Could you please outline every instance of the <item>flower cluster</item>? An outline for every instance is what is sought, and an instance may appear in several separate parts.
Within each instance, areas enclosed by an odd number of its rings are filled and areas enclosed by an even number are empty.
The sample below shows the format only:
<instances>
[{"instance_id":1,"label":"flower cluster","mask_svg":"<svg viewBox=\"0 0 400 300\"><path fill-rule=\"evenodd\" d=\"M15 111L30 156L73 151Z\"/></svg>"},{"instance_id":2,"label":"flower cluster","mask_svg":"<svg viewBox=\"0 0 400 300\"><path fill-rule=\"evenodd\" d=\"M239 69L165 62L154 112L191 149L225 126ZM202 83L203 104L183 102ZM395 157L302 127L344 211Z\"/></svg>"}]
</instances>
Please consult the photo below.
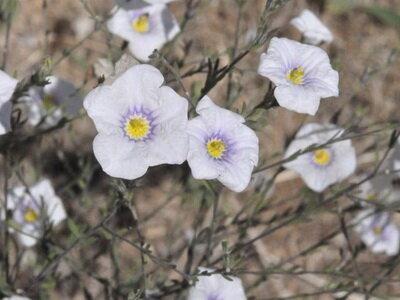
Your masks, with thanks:
<instances>
[{"instance_id":1,"label":"flower cluster","mask_svg":"<svg viewBox=\"0 0 400 300\"><path fill-rule=\"evenodd\" d=\"M244 119L239 115L215 105L207 96L198 103L196 110L200 116L188 121L188 102L168 87L162 86L164 79L161 73L155 68L149 65L136 65L129 69L110 86L101 86L89 93L84 102L84 106L99 132L93 143L94 152L104 171L112 176L127 179L135 179L145 174L148 167L164 164L181 164L187 159L194 177L198 179L217 179L229 188L239 192L246 188L250 180L252 171L258 160L258 140L254 132L244 124Z\"/></svg>"},{"instance_id":2,"label":"flower cluster","mask_svg":"<svg viewBox=\"0 0 400 300\"><path fill-rule=\"evenodd\" d=\"M53 76L47 77L48 85L31 87L18 101L24 104L28 112L28 123L34 127L44 124L48 127L54 126L65 116L71 118L77 115L82 105L93 122L97 132L93 142L93 152L103 171L112 177L134 180L146 174L149 168L163 164L176 165L187 163L194 178L200 180L216 180L233 192L242 192L249 186L250 180L259 160L259 138L241 114L215 104L207 94L193 104L193 111L189 111L189 102L170 87L166 86L163 74L155 66L140 63L130 67L110 84L101 84L88 93L83 100L72 83ZM298 113L313 115L317 113L321 99L339 96L339 73L333 69L328 54L316 45L333 42L333 34L311 11L306 10L290 22L303 33L303 43L282 37L273 37L266 52L261 55L258 74L269 79L273 88L273 95L280 106ZM307 123L300 128L286 150L283 159L283 167L299 174L308 188L317 193L322 193L332 185L344 181L356 171L357 161L355 149L342 128L333 124ZM142 62L149 61L151 53L176 37L180 29L177 21L166 5L173 0L118 0L107 25L110 32L126 40L133 56ZM1 213L3 222L11 211L11 222L7 225L25 247L33 247L49 227L56 226L67 217L62 201L56 194L49 180L44 179L30 187L18 186L8 190L6 211ZM355 228L361 239L373 252L394 255L399 254L400 232L389 213L376 209L376 204L385 202L373 182L367 181L361 187L362 205L363 209L356 219ZM209 269L201 268L197 281L189 292L188 300L201 300L246 299L241 279L233 277L229 280ZM18 81L0 70L0 135L11 131L12 99ZM394 155L392 169L400 169L400 159ZM391 179L390 188L394 187Z\"/></svg>"}]
</instances>

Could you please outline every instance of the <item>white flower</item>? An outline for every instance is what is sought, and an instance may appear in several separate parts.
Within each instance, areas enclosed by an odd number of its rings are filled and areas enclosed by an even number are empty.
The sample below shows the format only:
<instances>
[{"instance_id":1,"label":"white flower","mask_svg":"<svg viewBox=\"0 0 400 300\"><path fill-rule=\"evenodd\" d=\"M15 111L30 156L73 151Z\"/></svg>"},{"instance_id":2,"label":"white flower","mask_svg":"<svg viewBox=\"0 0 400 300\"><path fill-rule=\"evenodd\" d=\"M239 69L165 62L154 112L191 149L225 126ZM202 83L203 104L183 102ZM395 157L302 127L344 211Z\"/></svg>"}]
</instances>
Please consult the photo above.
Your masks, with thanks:
<instances>
[{"instance_id":1,"label":"white flower","mask_svg":"<svg viewBox=\"0 0 400 300\"><path fill-rule=\"evenodd\" d=\"M364 210L358 215L356 220L357 224L355 229L360 235L363 242L375 253L385 253L390 256L395 255L399 252L400 238L400 229L393 223L391 221L389 213L385 212L374 212L371 210Z\"/></svg>"},{"instance_id":2,"label":"white flower","mask_svg":"<svg viewBox=\"0 0 400 300\"><path fill-rule=\"evenodd\" d=\"M284 38L273 38L267 52L261 55L261 60L258 71L259 74L270 79L276 86L274 93L276 99L281 106L299 113L305 113L313 115L317 112L321 98L325 98L339 95L338 85L339 81L339 77L338 72L332 69L329 58L325 51L317 47L304 44Z\"/></svg>"},{"instance_id":3,"label":"white flower","mask_svg":"<svg viewBox=\"0 0 400 300\"><path fill-rule=\"evenodd\" d=\"M135 57L143 61L148 61L150 56L155 49L159 49L167 42L173 39L179 33L180 29L177 21L164 4L149 5L137 0L132 0L125 5L118 8L114 15L107 23L108 29L113 33L128 41L130 50Z\"/></svg>"},{"instance_id":4,"label":"white flower","mask_svg":"<svg viewBox=\"0 0 400 300\"><path fill-rule=\"evenodd\" d=\"M82 106L82 99L73 84L69 82L53 76L50 76L45 79L50 83L42 87L34 86L29 89L26 96L21 97L21 101L24 101L28 106L28 123L34 126L38 125L45 117L44 123L49 126L54 126L60 121L63 116L74 117Z\"/></svg>"},{"instance_id":5,"label":"white flower","mask_svg":"<svg viewBox=\"0 0 400 300\"><path fill-rule=\"evenodd\" d=\"M382 166L382 170L385 170L385 172L381 172L375 176L370 180L372 187L378 197L379 203L386 205L392 205L399 201L400 191L400 143L396 142L394 149L391 152L389 158L385 160Z\"/></svg>"},{"instance_id":6,"label":"white flower","mask_svg":"<svg viewBox=\"0 0 400 300\"><path fill-rule=\"evenodd\" d=\"M323 24L317 16L309 10L305 9L297 18L292 19L290 23L298 29L304 36L306 42L315 45L321 44L319 43L324 42L330 43L333 39L333 36L329 29Z\"/></svg>"},{"instance_id":7,"label":"white flower","mask_svg":"<svg viewBox=\"0 0 400 300\"><path fill-rule=\"evenodd\" d=\"M198 280L195 285L195 286L190 289L188 297L188 300L245 300L246 298L242 284L240 278L228 276L232 281L228 280L219 274L214 274L212 275L203 275L197 276ZM200 267L199 270L201 272L206 272L210 273L214 271L213 270Z\"/></svg>"},{"instance_id":8,"label":"white flower","mask_svg":"<svg viewBox=\"0 0 400 300\"><path fill-rule=\"evenodd\" d=\"M149 166L154 166L162 164L181 164L186 160L188 148L188 140L186 132L188 104L187 100L177 94L170 87L162 86L164 79L159 70L149 65L136 65L129 69L109 86L100 86L89 93L84 102L84 106L99 132L93 143L94 154L105 172L112 176L131 180L140 177L145 174Z\"/></svg>"},{"instance_id":9,"label":"white flower","mask_svg":"<svg viewBox=\"0 0 400 300\"><path fill-rule=\"evenodd\" d=\"M170 2L177 1L175 0L143 0L146 2L152 4L165 4Z\"/></svg>"},{"instance_id":10,"label":"white flower","mask_svg":"<svg viewBox=\"0 0 400 300\"><path fill-rule=\"evenodd\" d=\"M330 185L343 180L349 176L355 171L356 165L356 155L350 140L343 140L321 147L320 149L302 154L295 159L284 164L285 167L298 172L309 188L317 192L321 192ZM285 159L296 153L298 150L303 150L312 145L320 145L324 144L333 138L339 138L342 132L342 129L330 124L326 125L322 125L314 123L310 123L303 126L296 135L295 139L291 143L285 153Z\"/></svg>"},{"instance_id":11,"label":"white flower","mask_svg":"<svg viewBox=\"0 0 400 300\"><path fill-rule=\"evenodd\" d=\"M10 122L11 118L12 102L11 104L10 99L13 94L16 87L18 81L8 75L4 72L0 70L0 135L7 133L11 130L11 126Z\"/></svg>"},{"instance_id":12,"label":"white flower","mask_svg":"<svg viewBox=\"0 0 400 300\"><path fill-rule=\"evenodd\" d=\"M66 213L61 199L56 195L51 183L48 179L44 179L28 189L24 186L19 186L10 190L8 194L8 204L7 209L12 211L12 215L13 221L17 224L18 228L17 230L9 229L12 231L17 231L18 236L22 244L27 247L33 246L41 236L43 229L43 222L46 220L54 226L55 226L62 222L66 217Z\"/></svg>"},{"instance_id":13,"label":"white flower","mask_svg":"<svg viewBox=\"0 0 400 300\"><path fill-rule=\"evenodd\" d=\"M359 195L362 201L360 201L360 205L366 207L368 207L374 204L379 200L380 196L374 188L371 182L371 181L368 180L360 185L360 195Z\"/></svg>"},{"instance_id":14,"label":"white flower","mask_svg":"<svg viewBox=\"0 0 400 300\"><path fill-rule=\"evenodd\" d=\"M245 121L243 117L226 109L221 108L214 104L209 97L205 96L198 104L196 110L199 116L189 121L188 127L189 139L189 151L187 159L194 178L199 179L217 179L224 185L236 192L241 192L248 186L253 168L258 164L258 153L259 149L257 136L251 129L243 124Z\"/></svg>"},{"instance_id":15,"label":"white flower","mask_svg":"<svg viewBox=\"0 0 400 300\"><path fill-rule=\"evenodd\" d=\"M12 296L3 298L1 299L4 300L31 300L31 299L26 297L15 295Z\"/></svg>"}]
</instances>

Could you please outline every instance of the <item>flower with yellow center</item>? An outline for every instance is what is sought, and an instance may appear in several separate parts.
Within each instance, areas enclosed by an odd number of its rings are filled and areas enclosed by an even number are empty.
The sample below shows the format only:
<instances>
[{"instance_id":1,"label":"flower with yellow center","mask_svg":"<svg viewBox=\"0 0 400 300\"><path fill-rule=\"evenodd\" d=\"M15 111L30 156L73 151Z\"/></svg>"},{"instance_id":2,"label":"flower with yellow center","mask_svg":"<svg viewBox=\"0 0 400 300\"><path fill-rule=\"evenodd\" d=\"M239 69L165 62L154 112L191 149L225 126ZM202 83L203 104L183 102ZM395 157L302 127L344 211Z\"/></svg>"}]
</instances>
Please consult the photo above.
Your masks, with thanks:
<instances>
[{"instance_id":1,"label":"flower with yellow center","mask_svg":"<svg viewBox=\"0 0 400 300\"><path fill-rule=\"evenodd\" d=\"M23 185L12 188L8 193L8 198L7 209L11 211L12 213L13 220L18 227L17 231L13 228L9 227L10 232L15 232L23 246L30 247L34 245L39 241L43 234L43 228L41 220L43 219L46 224L50 224L55 227L66 218L66 213L61 199L56 195L53 187L48 179L43 179L34 185L28 187Z\"/></svg>"},{"instance_id":2,"label":"flower with yellow center","mask_svg":"<svg viewBox=\"0 0 400 300\"><path fill-rule=\"evenodd\" d=\"M287 75L287 79L296 85L299 85L303 83L304 75L305 75L303 67L297 67L299 68L295 68L289 71Z\"/></svg>"},{"instance_id":3,"label":"flower with yellow center","mask_svg":"<svg viewBox=\"0 0 400 300\"><path fill-rule=\"evenodd\" d=\"M329 151L325 149L319 149L313 152L313 160L317 165L324 166L328 165L331 161L331 155Z\"/></svg>"},{"instance_id":4,"label":"flower with yellow center","mask_svg":"<svg viewBox=\"0 0 400 300\"><path fill-rule=\"evenodd\" d=\"M126 122L125 127L125 132L129 138L133 139L134 140L141 140L146 138L149 134L151 128L150 123L146 118L138 116L134 116Z\"/></svg>"},{"instance_id":5,"label":"flower with yellow center","mask_svg":"<svg viewBox=\"0 0 400 300\"><path fill-rule=\"evenodd\" d=\"M400 245L400 231L397 225L393 221L390 213L381 211L376 211L372 208L363 210L355 217L354 221L355 221L354 225L355 231L359 234L361 239L368 248L374 253L384 253L388 255L395 255L399 253Z\"/></svg>"},{"instance_id":6,"label":"flower with yellow center","mask_svg":"<svg viewBox=\"0 0 400 300\"><path fill-rule=\"evenodd\" d=\"M320 48L284 38L278 38L274 37L271 40L267 53L262 53L258 73L263 76L268 78L275 86L274 95L277 101L280 106L299 113L303 113L315 115L320 104L320 99L339 96L339 75L337 71L333 70L328 56L326 52Z\"/></svg>"},{"instance_id":7,"label":"flower with yellow center","mask_svg":"<svg viewBox=\"0 0 400 300\"><path fill-rule=\"evenodd\" d=\"M160 71L151 65L137 64L130 68L122 74L110 85L103 85L90 92L84 102L84 107L94 122L98 133L93 143L93 151L103 170L111 176L131 180L144 176L149 167L165 164L181 164L186 160L188 149L188 137L186 132L188 113L188 103L186 99L180 96L167 86L163 86L164 78Z\"/></svg>"},{"instance_id":8,"label":"flower with yellow center","mask_svg":"<svg viewBox=\"0 0 400 300\"><path fill-rule=\"evenodd\" d=\"M139 33L145 33L149 32L150 28L150 23L149 14L146 13L141 15L135 19L133 20L131 25L134 31L135 31Z\"/></svg>"},{"instance_id":9,"label":"flower with yellow center","mask_svg":"<svg viewBox=\"0 0 400 300\"><path fill-rule=\"evenodd\" d=\"M206 145L208 154L213 158L217 159L221 159L226 150L226 146L224 142L222 140L218 139L212 139L208 141Z\"/></svg>"},{"instance_id":10,"label":"flower with yellow center","mask_svg":"<svg viewBox=\"0 0 400 300\"><path fill-rule=\"evenodd\" d=\"M123 0L119 6L116 12L107 22L107 26L111 33L118 35L129 43L128 46L133 56L141 61L148 61L150 56L156 48L160 50L166 42L170 41L180 32L179 24L174 15L170 12L165 4L146 5L142 5L140 0L129 1Z\"/></svg>"},{"instance_id":11,"label":"flower with yellow center","mask_svg":"<svg viewBox=\"0 0 400 300\"><path fill-rule=\"evenodd\" d=\"M28 223L33 223L37 221L39 217L39 216L36 211L31 208L27 208L24 213L24 220Z\"/></svg>"},{"instance_id":12,"label":"flower with yellow center","mask_svg":"<svg viewBox=\"0 0 400 300\"><path fill-rule=\"evenodd\" d=\"M352 146L350 140L345 140L333 141L341 136L343 129L331 124L323 124L312 123L302 126L296 135L294 140L290 143L284 157L288 160L283 166L289 169L296 171L302 178L308 187L316 192L322 192L329 186L345 179L351 175L355 170L356 166L356 157L355 150ZM299 152L305 151L308 147L319 145L316 150L299 155ZM329 142L329 146L323 147Z\"/></svg>"},{"instance_id":13,"label":"flower with yellow center","mask_svg":"<svg viewBox=\"0 0 400 300\"><path fill-rule=\"evenodd\" d=\"M190 120L188 125L189 141L189 152L187 158L193 177L197 179L216 179L231 190L237 192L243 191L249 184L253 168L257 165L258 159L258 139L256 135L250 128L243 124L245 121L241 115L215 105L209 97L205 96L197 103L196 112L200 115Z\"/></svg>"}]
</instances>

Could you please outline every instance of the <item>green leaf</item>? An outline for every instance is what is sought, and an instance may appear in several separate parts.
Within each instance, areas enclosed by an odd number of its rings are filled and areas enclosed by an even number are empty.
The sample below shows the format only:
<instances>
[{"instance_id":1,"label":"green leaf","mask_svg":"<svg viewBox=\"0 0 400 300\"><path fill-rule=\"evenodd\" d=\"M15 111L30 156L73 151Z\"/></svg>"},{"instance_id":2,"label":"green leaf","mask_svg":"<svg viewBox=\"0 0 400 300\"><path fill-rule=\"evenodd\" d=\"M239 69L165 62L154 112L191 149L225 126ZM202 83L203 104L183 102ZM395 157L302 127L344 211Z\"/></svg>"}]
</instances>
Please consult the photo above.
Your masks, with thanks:
<instances>
[{"instance_id":1,"label":"green leaf","mask_svg":"<svg viewBox=\"0 0 400 300\"><path fill-rule=\"evenodd\" d=\"M68 219L67 224L69 229L76 238L80 236L80 229L78 225L71 219Z\"/></svg>"},{"instance_id":2,"label":"green leaf","mask_svg":"<svg viewBox=\"0 0 400 300\"><path fill-rule=\"evenodd\" d=\"M366 7L363 9L367 12L366 13L376 18L386 25L393 26L400 29L400 14L392 9L379 6L375 5L376 6Z\"/></svg>"}]
</instances>

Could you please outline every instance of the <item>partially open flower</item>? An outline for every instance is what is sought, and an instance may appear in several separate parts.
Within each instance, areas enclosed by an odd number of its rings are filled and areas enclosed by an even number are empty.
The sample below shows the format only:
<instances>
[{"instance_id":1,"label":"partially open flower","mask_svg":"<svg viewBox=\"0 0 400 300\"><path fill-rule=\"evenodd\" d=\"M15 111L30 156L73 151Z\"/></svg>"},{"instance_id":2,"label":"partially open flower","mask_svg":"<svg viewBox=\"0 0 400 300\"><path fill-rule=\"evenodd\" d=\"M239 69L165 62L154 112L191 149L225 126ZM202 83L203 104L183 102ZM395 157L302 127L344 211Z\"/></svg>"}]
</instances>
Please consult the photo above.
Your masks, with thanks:
<instances>
[{"instance_id":1,"label":"partially open flower","mask_svg":"<svg viewBox=\"0 0 400 300\"><path fill-rule=\"evenodd\" d=\"M46 222L56 226L66 218L66 213L61 199L56 195L51 183L48 179L44 179L33 186L28 188L21 186L16 187L10 190L8 194L8 204L7 209L12 211L12 218L17 227L13 229L14 228L9 227L11 231L16 231L21 242L24 246L29 247L33 246L41 236Z\"/></svg>"},{"instance_id":2,"label":"partially open flower","mask_svg":"<svg viewBox=\"0 0 400 300\"><path fill-rule=\"evenodd\" d=\"M295 112L313 115L317 112L321 98L325 98L339 95L338 82L339 84L339 77L338 72L332 69L329 58L325 51L317 47L304 44L284 38L273 38L267 52L261 55L261 60L258 71L259 74L270 79L276 86L274 95L279 105Z\"/></svg>"},{"instance_id":3,"label":"partially open flower","mask_svg":"<svg viewBox=\"0 0 400 300\"><path fill-rule=\"evenodd\" d=\"M84 107L94 122L98 133L93 143L94 154L105 172L111 176L132 180L145 174L149 166L164 164L181 164L186 160L188 148L188 140L186 131L188 106L187 100L174 92L170 87L162 86L164 78L158 69L149 65L136 65L126 71L109 86L100 86L89 93L84 102Z\"/></svg>"},{"instance_id":4,"label":"partially open flower","mask_svg":"<svg viewBox=\"0 0 400 300\"><path fill-rule=\"evenodd\" d=\"M71 83L53 76L50 76L45 79L50 83L42 87L34 86L29 89L26 96L21 97L21 101L25 102L28 107L28 123L34 126L38 125L42 120L47 126L54 126L60 121L63 116L68 117L73 117L77 115L82 105L82 99L74 85Z\"/></svg>"},{"instance_id":5,"label":"partially open flower","mask_svg":"<svg viewBox=\"0 0 400 300\"><path fill-rule=\"evenodd\" d=\"M248 186L251 176L253 168L257 165L259 148L257 135L250 128L243 124L245 121L243 117L226 109L221 108L214 104L209 97L205 96L198 104L196 110L199 116L189 121L188 127L189 139L189 153L187 159L194 178L199 179L216 179L233 191L237 192L241 192Z\"/></svg>"},{"instance_id":6,"label":"partially open flower","mask_svg":"<svg viewBox=\"0 0 400 300\"><path fill-rule=\"evenodd\" d=\"M385 212L374 212L371 210L363 210L357 217L355 230L360 234L362 240L371 251L375 253L385 253L390 256L398 254L400 243L400 229L390 220L390 214Z\"/></svg>"},{"instance_id":7,"label":"partially open flower","mask_svg":"<svg viewBox=\"0 0 400 300\"><path fill-rule=\"evenodd\" d=\"M109 30L113 33L128 41L130 50L135 57L143 61L148 61L150 56L155 49L159 49L167 42L173 39L180 30L177 20L170 12L165 4L147 5L138 0L133 0L123 6L119 7L107 24Z\"/></svg>"},{"instance_id":8,"label":"partially open flower","mask_svg":"<svg viewBox=\"0 0 400 300\"><path fill-rule=\"evenodd\" d=\"M330 185L345 179L355 171L356 165L356 155L350 140L342 140L328 145L322 146L318 149L301 155L283 165L287 168L298 172L309 188L317 192L321 192ZM299 151L303 150L312 145L322 145L334 138L339 138L343 130L333 125L322 125L314 123L310 123L303 126L296 135L295 139L291 142L285 154L285 160Z\"/></svg>"},{"instance_id":9,"label":"partially open flower","mask_svg":"<svg viewBox=\"0 0 400 300\"><path fill-rule=\"evenodd\" d=\"M304 36L306 42L315 45L321 44L319 43L324 42L330 43L333 39L333 36L329 29L324 25L316 15L306 8L298 17L292 19L290 23L298 29Z\"/></svg>"},{"instance_id":10,"label":"partially open flower","mask_svg":"<svg viewBox=\"0 0 400 300\"><path fill-rule=\"evenodd\" d=\"M152 4L165 4L170 2L177 1L175 0L143 0L146 2Z\"/></svg>"},{"instance_id":11,"label":"partially open flower","mask_svg":"<svg viewBox=\"0 0 400 300\"><path fill-rule=\"evenodd\" d=\"M4 72L0 70L0 135L7 133L11 130L11 126L10 122L11 118L12 103L10 101L11 96L12 96L17 85L18 81L10 76Z\"/></svg>"},{"instance_id":12,"label":"partially open flower","mask_svg":"<svg viewBox=\"0 0 400 300\"><path fill-rule=\"evenodd\" d=\"M3 298L1 299L4 300L31 300L31 299L26 297L15 295L12 296Z\"/></svg>"},{"instance_id":13,"label":"partially open flower","mask_svg":"<svg viewBox=\"0 0 400 300\"><path fill-rule=\"evenodd\" d=\"M188 300L245 300L246 298L242 284L240 278L228 276L231 280L226 279L222 275L218 274L213 274L211 275L203 275L197 276L198 280L195 285L195 286L190 289L188 297ZM210 273L214 270L200 267L199 270L201 273L205 272Z\"/></svg>"}]
</instances>

